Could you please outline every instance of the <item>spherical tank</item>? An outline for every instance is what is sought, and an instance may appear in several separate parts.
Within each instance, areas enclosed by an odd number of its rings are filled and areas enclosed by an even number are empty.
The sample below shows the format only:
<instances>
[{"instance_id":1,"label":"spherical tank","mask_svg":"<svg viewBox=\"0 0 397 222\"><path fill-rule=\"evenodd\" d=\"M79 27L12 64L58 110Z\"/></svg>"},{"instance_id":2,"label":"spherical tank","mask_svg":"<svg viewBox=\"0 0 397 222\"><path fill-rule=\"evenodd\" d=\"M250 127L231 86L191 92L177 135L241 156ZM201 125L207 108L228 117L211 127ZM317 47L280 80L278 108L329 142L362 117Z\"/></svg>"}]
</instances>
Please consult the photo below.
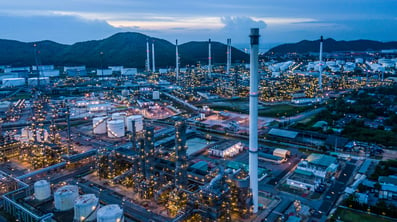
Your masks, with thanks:
<instances>
[{"instance_id":1,"label":"spherical tank","mask_svg":"<svg viewBox=\"0 0 397 222\"><path fill-rule=\"evenodd\" d=\"M37 200L41 200L48 199L50 196L51 198L51 189L50 184L48 181L44 180L39 180L34 183L34 195Z\"/></svg>"}]
</instances>

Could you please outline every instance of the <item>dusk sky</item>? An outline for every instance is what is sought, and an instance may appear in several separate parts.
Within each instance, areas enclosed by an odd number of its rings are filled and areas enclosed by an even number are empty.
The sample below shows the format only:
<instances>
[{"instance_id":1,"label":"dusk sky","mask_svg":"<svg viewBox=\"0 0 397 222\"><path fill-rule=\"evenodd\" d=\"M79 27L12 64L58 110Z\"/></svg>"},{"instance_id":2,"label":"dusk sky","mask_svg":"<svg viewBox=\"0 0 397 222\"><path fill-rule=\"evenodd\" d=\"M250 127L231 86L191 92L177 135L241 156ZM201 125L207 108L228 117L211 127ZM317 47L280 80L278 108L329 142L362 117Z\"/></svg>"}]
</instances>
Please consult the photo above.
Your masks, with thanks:
<instances>
[{"instance_id":1,"label":"dusk sky","mask_svg":"<svg viewBox=\"0 0 397 222\"><path fill-rule=\"evenodd\" d=\"M261 40L263 44L295 42L305 39L312 40L318 39L320 35L338 40L346 40L367 39L385 41L397 41L397 1L393 0L245 0L199 0L195 1L185 0L64 0L20 0L8 1L0 0L0 38L24 41L51 40L68 44L80 41L102 39L118 32L133 31L168 40L172 42L177 38L182 42L211 39L224 42L230 37L233 43L244 43L248 42L249 29L253 27L261 28Z\"/></svg>"}]
</instances>

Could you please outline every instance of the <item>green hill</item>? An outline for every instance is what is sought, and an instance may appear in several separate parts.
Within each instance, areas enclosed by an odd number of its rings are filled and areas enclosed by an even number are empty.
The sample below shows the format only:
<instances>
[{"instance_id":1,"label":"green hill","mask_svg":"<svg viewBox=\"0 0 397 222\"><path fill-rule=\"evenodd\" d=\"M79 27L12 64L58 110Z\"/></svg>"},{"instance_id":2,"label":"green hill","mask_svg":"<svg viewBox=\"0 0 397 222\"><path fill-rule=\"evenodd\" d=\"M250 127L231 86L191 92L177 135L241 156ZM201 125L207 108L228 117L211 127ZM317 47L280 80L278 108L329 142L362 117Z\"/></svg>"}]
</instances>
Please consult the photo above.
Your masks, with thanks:
<instances>
[{"instance_id":1,"label":"green hill","mask_svg":"<svg viewBox=\"0 0 397 222\"><path fill-rule=\"evenodd\" d=\"M14 66L35 65L34 52L34 44L36 44L41 64L52 64L58 66L85 65L88 67L101 67L102 62L104 67L111 65L122 65L126 67L131 67L144 68L146 57L146 40L150 43L154 42L155 45L156 67L171 67L175 66L175 45L165 40L147 36L139 33L126 32L124 33L118 33L105 39L81 42L70 45L65 45L50 41L43 41L32 43L27 43L10 40L0 40L0 64ZM208 56L208 42L190 42L180 45L180 49L181 65L195 64L199 61L206 64ZM213 41L212 45L213 59L214 63L226 63L226 45ZM234 61L247 61L250 56L239 50L233 48L232 54Z\"/></svg>"}]
</instances>

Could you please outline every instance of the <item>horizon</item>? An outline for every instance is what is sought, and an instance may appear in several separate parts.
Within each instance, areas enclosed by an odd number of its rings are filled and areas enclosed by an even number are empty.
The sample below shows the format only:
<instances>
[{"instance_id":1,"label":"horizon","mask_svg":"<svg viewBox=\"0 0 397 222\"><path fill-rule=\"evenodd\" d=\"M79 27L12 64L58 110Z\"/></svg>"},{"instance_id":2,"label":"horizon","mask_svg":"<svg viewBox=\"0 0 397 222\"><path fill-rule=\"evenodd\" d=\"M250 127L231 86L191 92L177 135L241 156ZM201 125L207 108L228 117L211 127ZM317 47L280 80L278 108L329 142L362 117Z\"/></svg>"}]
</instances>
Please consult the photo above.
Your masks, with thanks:
<instances>
[{"instance_id":1,"label":"horizon","mask_svg":"<svg viewBox=\"0 0 397 222\"><path fill-rule=\"evenodd\" d=\"M154 38L163 40L175 45L176 42L156 36L146 35L146 34L134 31L120 31L122 32L115 33L103 38L95 39L88 39L71 43L64 43L50 39L45 39L34 41L23 41L15 39L10 39L0 38L0 40L18 41L24 43L35 43L49 41L64 45L73 45L79 43L91 41L99 41L107 39L112 37L118 34L133 33L141 34L146 36L150 38ZM285 44L296 44L303 41L319 41L320 38L316 39L302 39L295 42L281 42L261 43L259 49L261 53L265 53L272 48ZM369 41L375 41L384 43L391 42L397 42L395 41L382 41L370 39L365 39L361 38L349 40L340 39L336 39L331 37L325 37L324 41L331 39L337 41L362 41L360 40ZM232 38L232 46L244 52L249 49L249 43L234 43ZM187 40L182 42L178 39L180 45L192 42L205 42L209 40ZM214 42L218 42L226 45L227 44L223 41L214 40L210 39Z\"/></svg>"}]
</instances>

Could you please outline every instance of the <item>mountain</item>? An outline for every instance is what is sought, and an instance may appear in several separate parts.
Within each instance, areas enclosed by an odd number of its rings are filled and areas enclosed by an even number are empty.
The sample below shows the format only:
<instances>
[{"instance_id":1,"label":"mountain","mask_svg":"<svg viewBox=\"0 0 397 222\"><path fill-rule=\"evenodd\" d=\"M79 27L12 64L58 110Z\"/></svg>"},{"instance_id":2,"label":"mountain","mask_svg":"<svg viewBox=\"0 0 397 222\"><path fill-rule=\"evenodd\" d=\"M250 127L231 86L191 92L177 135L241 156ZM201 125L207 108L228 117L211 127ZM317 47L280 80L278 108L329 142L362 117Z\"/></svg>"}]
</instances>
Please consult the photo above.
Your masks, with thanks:
<instances>
[{"instance_id":1,"label":"mountain","mask_svg":"<svg viewBox=\"0 0 397 222\"><path fill-rule=\"evenodd\" d=\"M385 49L397 49L397 42L383 42L368 40L341 41L337 41L333 39L329 38L329 39L324 40L323 47L323 51L326 52L351 51L379 51ZM294 53L294 52L303 54L311 52L319 52L320 40L311 41L305 40L297 43L284 44L274 47L267 52L267 54L273 53L276 54L281 54Z\"/></svg>"},{"instance_id":2,"label":"mountain","mask_svg":"<svg viewBox=\"0 0 397 222\"><path fill-rule=\"evenodd\" d=\"M155 62L157 67L171 67L175 66L175 45L165 40L147 36L139 33L129 32L124 33L118 33L105 39L81 42L70 45L65 45L50 41L43 41L32 43L27 43L10 40L0 40L0 64L16 66L35 65L34 50L35 52L34 44L36 44L40 64L51 64L59 66L85 65L88 67L105 67L111 65L122 65L126 67L131 67L144 68L146 57L146 40L150 43L154 42L155 46ZM179 52L181 60L181 65L191 64L195 64L199 61L206 64L208 60L208 42L189 42L179 46ZM212 42L213 63L226 63L226 45L216 42ZM240 50L233 48L232 53L233 61L248 61L249 56Z\"/></svg>"}]
</instances>

